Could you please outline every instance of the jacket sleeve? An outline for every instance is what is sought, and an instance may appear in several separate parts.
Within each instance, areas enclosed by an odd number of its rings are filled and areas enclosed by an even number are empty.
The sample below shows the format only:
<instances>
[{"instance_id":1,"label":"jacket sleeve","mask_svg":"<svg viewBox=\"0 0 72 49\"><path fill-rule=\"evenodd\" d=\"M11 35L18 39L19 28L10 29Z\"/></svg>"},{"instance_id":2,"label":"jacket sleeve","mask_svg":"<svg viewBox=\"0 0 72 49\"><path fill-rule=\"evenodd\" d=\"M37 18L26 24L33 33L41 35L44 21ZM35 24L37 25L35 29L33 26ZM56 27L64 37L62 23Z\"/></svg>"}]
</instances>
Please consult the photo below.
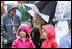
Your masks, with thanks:
<instances>
[{"instance_id":1,"label":"jacket sleeve","mask_svg":"<svg viewBox=\"0 0 72 49\"><path fill-rule=\"evenodd\" d=\"M15 40L11 47L12 48L17 48L17 42Z\"/></svg>"},{"instance_id":2,"label":"jacket sleeve","mask_svg":"<svg viewBox=\"0 0 72 49\"><path fill-rule=\"evenodd\" d=\"M58 44L55 40L52 44L52 48L58 48Z\"/></svg>"},{"instance_id":3,"label":"jacket sleeve","mask_svg":"<svg viewBox=\"0 0 72 49\"><path fill-rule=\"evenodd\" d=\"M31 39L30 42L31 48L35 48L35 46L33 42L32 41Z\"/></svg>"},{"instance_id":4,"label":"jacket sleeve","mask_svg":"<svg viewBox=\"0 0 72 49\"><path fill-rule=\"evenodd\" d=\"M1 34L2 36L6 36L6 32L5 25L5 17L4 15L2 20L1 18Z\"/></svg>"}]
</instances>

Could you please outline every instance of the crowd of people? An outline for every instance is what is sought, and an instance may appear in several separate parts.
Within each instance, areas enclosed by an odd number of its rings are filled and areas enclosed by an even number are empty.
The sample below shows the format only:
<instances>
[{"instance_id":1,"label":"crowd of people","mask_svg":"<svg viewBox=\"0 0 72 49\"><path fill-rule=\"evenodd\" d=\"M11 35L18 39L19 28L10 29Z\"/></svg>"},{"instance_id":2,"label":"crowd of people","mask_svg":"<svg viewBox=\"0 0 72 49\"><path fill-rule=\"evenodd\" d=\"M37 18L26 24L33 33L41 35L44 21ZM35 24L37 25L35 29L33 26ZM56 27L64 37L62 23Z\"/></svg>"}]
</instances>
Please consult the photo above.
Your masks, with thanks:
<instances>
[{"instance_id":1,"label":"crowd of people","mask_svg":"<svg viewBox=\"0 0 72 49\"><path fill-rule=\"evenodd\" d=\"M21 24L21 20L20 17L18 15L16 15L16 10L19 9L17 8L17 5L14 4L9 4L7 5L7 11L6 14L1 15L1 17L3 17L3 18L1 18L1 34L3 38L3 40L2 40L2 46L3 48L71 48L71 20L68 20L67 23L68 23L68 27L69 27L68 33L64 36L62 38L59 39L61 41L58 41L56 40L58 38L56 33L55 26L58 22L53 22L52 20L53 20L54 16L55 13L54 13L56 8L57 1L46 1L44 2L44 1L41 1L35 4L35 5L37 5L38 8L41 8L40 11L41 11L41 13L45 13L46 14L47 13L49 15L50 18L49 18L49 22L48 23L42 18L41 15L34 13L34 16L30 18L27 22L27 24ZM45 9L42 10L42 6L44 6L44 3L46 2L47 3L47 7L45 7ZM54 5L51 8L50 5ZM41 7L39 5L42 4ZM50 11L47 13L47 11ZM46 11L46 9L48 10ZM45 10L46 12L44 12ZM51 10L51 9L53 9ZM42 3L43 3L43 4ZM39 6L39 7L38 6ZM49 8L48 7L49 7ZM48 9L47 8L48 8ZM1 11L2 12L2 11ZM64 25L64 24L63 24ZM61 29L61 28L60 29ZM64 33L64 32L63 32Z\"/></svg>"}]
</instances>

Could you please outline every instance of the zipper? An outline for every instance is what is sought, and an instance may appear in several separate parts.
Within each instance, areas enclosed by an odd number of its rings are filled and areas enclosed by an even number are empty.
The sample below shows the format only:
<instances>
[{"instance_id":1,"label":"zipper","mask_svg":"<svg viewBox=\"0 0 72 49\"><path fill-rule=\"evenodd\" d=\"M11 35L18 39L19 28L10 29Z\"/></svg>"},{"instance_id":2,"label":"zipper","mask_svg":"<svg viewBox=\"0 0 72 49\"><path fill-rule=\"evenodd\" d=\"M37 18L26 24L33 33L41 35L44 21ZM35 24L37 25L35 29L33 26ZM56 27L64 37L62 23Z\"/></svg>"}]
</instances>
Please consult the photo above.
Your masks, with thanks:
<instances>
[{"instance_id":1,"label":"zipper","mask_svg":"<svg viewBox=\"0 0 72 49\"><path fill-rule=\"evenodd\" d=\"M23 42L23 49L24 47L24 40Z\"/></svg>"},{"instance_id":2,"label":"zipper","mask_svg":"<svg viewBox=\"0 0 72 49\"><path fill-rule=\"evenodd\" d=\"M25 40L23 40L23 48L25 48Z\"/></svg>"}]
</instances>

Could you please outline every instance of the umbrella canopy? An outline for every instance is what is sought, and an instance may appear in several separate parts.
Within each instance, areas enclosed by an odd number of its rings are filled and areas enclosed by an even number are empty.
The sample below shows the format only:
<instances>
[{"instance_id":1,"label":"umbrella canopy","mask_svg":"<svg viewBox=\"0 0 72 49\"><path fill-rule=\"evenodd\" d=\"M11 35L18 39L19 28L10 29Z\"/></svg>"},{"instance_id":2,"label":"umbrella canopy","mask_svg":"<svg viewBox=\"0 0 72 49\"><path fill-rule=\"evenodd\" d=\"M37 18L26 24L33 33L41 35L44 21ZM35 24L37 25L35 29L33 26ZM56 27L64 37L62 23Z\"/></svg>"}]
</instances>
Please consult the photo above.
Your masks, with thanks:
<instances>
[{"instance_id":1,"label":"umbrella canopy","mask_svg":"<svg viewBox=\"0 0 72 49\"><path fill-rule=\"evenodd\" d=\"M57 1L59 2L53 1L41 1L35 4L38 9L39 9L40 13L41 13L45 14L49 16L49 21L52 21L54 18L54 21L62 21L71 20L71 1ZM65 19L65 17L66 17L66 18ZM61 18L62 18L62 19L61 20Z\"/></svg>"},{"instance_id":2,"label":"umbrella canopy","mask_svg":"<svg viewBox=\"0 0 72 49\"><path fill-rule=\"evenodd\" d=\"M57 21L64 21L71 20L71 1L58 1L56 9L55 16L54 20Z\"/></svg>"},{"instance_id":3,"label":"umbrella canopy","mask_svg":"<svg viewBox=\"0 0 72 49\"><path fill-rule=\"evenodd\" d=\"M55 10L57 3L56 1L41 1L35 4L41 13L45 14L51 17L53 16L54 17Z\"/></svg>"},{"instance_id":4,"label":"umbrella canopy","mask_svg":"<svg viewBox=\"0 0 72 49\"><path fill-rule=\"evenodd\" d=\"M32 17L34 17L34 13L38 14L39 15L48 23L49 19L49 16L44 14L40 13L37 7L35 6L37 5L31 4L24 4L23 6L27 11L30 15L31 14Z\"/></svg>"},{"instance_id":5,"label":"umbrella canopy","mask_svg":"<svg viewBox=\"0 0 72 49\"><path fill-rule=\"evenodd\" d=\"M41 13L49 16L49 22L47 23L53 24L51 23L54 18L55 11L57 3L56 1L41 1L35 4L36 5L40 12Z\"/></svg>"},{"instance_id":6,"label":"umbrella canopy","mask_svg":"<svg viewBox=\"0 0 72 49\"><path fill-rule=\"evenodd\" d=\"M18 2L16 1L4 1L4 4L18 4Z\"/></svg>"},{"instance_id":7,"label":"umbrella canopy","mask_svg":"<svg viewBox=\"0 0 72 49\"><path fill-rule=\"evenodd\" d=\"M59 19L61 18L54 18L53 20L54 22L59 21L67 21L71 20L71 17L67 17L63 18Z\"/></svg>"},{"instance_id":8,"label":"umbrella canopy","mask_svg":"<svg viewBox=\"0 0 72 49\"><path fill-rule=\"evenodd\" d=\"M39 11L35 5L33 4L24 4L23 6L27 11L29 13L33 16L31 17L34 17L34 13L38 14L39 12Z\"/></svg>"},{"instance_id":9,"label":"umbrella canopy","mask_svg":"<svg viewBox=\"0 0 72 49\"><path fill-rule=\"evenodd\" d=\"M15 4L25 3L27 1L3 1L4 4L12 4L10 3Z\"/></svg>"},{"instance_id":10,"label":"umbrella canopy","mask_svg":"<svg viewBox=\"0 0 72 49\"><path fill-rule=\"evenodd\" d=\"M25 1L18 1L17 0L18 4L27 2Z\"/></svg>"},{"instance_id":11,"label":"umbrella canopy","mask_svg":"<svg viewBox=\"0 0 72 49\"><path fill-rule=\"evenodd\" d=\"M4 4L4 1L1 1L1 4Z\"/></svg>"},{"instance_id":12,"label":"umbrella canopy","mask_svg":"<svg viewBox=\"0 0 72 49\"><path fill-rule=\"evenodd\" d=\"M35 4L39 10L40 12L44 9L48 2L49 4L49 1L48 1L41 1L37 3L35 3Z\"/></svg>"}]
</instances>

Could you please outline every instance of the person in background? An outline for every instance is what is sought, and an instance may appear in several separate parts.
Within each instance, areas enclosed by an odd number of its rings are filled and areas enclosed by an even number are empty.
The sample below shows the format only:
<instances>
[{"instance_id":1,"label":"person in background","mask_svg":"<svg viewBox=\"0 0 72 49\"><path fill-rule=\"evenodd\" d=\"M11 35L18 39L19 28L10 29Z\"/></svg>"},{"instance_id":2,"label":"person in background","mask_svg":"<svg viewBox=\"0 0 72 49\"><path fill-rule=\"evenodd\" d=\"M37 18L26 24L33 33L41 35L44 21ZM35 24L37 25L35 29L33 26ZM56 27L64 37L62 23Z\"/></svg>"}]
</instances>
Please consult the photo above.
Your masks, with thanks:
<instances>
[{"instance_id":1,"label":"person in background","mask_svg":"<svg viewBox=\"0 0 72 49\"><path fill-rule=\"evenodd\" d=\"M71 20L67 22L70 24L68 24L69 26L69 32L66 36L61 39L60 38L60 43L59 48L71 48Z\"/></svg>"},{"instance_id":2,"label":"person in background","mask_svg":"<svg viewBox=\"0 0 72 49\"><path fill-rule=\"evenodd\" d=\"M35 48L35 47L31 39L28 38L30 38L30 34L28 33L30 33L29 26L24 24L20 25L20 27L18 29L17 35L20 37L14 41L12 45L12 48Z\"/></svg>"},{"instance_id":3,"label":"person in background","mask_svg":"<svg viewBox=\"0 0 72 49\"><path fill-rule=\"evenodd\" d=\"M32 30L33 26L32 20L32 16L30 16L29 21L28 19L27 23L29 26L30 32Z\"/></svg>"},{"instance_id":4,"label":"person in background","mask_svg":"<svg viewBox=\"0 0 72 49\"><path fill-rule=\"evenodd\" d=\"M2 3L1 5L1 15L2 17L5 13L4 5Z\"/></svg>"},{"instance_id":5,"label":"person in background","mask_svg":"<svg viewBox=\"0 0 72 49\"><path fill-rule=\"evenodd\" d=\"M50 25L46 25L42 26L41 33L40 31L41 35L41 38L45 39L42 43L41 48L58 48L58 44L55 40L55 30L53 26L54 25L48 24Z\"/></svg>"},{"instance_id":6,"label":"person in background","mask_svg":"<svg viewBox=\"0 0 72 49\"><path fill-rule=\"evenodd\" d=\"M16 38L16 32L21 23L19 16L16 15L17 5L15 4L8 4L7 7L8 5L7 9L7 13L4 15L3 16L3 20L1 22L1 32L3 39L2 43L3 41L3 48L10 48L13 42Z\"/></svg>"},{"instance_id":7,"label":"person in background","mask_svg":"<svg viewBox=\"0 0 72 49\"><path fill-rule=\"evenodd\" d=\"M28 21L28 23L32 24L31 25L31 28L33 28L33 21L32 23L33 17L31 15Z\"/></svg>"}]
</instances>

